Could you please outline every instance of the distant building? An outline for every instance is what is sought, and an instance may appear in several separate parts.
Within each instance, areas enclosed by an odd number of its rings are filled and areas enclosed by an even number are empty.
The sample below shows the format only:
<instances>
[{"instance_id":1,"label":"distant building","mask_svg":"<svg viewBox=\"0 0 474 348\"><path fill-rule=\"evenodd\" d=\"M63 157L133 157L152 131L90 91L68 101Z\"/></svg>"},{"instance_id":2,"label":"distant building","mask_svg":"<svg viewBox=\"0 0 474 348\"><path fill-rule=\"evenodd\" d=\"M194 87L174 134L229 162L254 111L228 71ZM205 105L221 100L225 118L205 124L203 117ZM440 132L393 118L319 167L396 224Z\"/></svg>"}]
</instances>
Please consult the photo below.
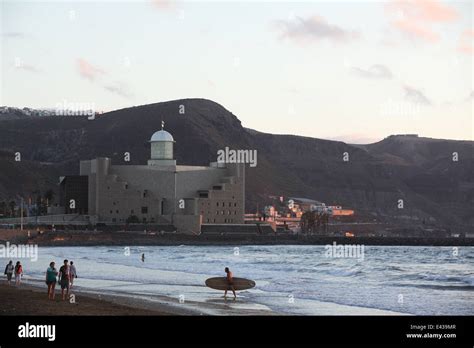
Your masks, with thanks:
<instances>
[{"instance_id":1,"label":"distant building","mask_svg":"<svg viewBox=\"0 0 474 348\"><path fill-rule=\"evenodd\" d=\"M171 134L163 129L154 133L150 139L151 155L147 165L113 165L110 158L98 158L80 162L80 176L65 176L61 181L61 203L69 213L88 213L92 222L119 223L138 220L143 223L166 223L173 224L179 232L190 233L198 233L202 224L244 224L245 200L245 164L232 164L212 163L208 166L193 166L177 165L173 153L174 140ZM75 200L76 210L67 208L71 199ZM83 200L87 197L87 203Z\"/></svg>"}]
</instances>

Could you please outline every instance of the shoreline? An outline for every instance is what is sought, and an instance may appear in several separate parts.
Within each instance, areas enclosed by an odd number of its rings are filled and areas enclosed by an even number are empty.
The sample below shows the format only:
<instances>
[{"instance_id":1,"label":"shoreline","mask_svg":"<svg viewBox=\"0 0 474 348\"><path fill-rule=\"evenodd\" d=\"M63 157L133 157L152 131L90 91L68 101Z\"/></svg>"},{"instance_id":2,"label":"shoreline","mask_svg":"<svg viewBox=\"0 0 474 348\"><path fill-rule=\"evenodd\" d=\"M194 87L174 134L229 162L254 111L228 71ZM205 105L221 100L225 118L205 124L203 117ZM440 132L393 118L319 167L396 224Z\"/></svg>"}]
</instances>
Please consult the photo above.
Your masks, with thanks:
<instances>
[{"instance_id":1,"label":"shoreline","mask_svg":"<svg viewBox=\"0 0 474 348\"><path fill-rule=\"evenodd\" d=\"M0 230L0 244L11 243L36 244L40 246L168 246L191 245L201 246L252 245L331 245L335 242L337 244L352 244L382 246L474 246L474 238L457 238L453 237L447 238L423 237L354 237L307 235L255 235L243 236L221 235L189 235L168 233L164 234L124 231L107 232L103 231L76 231L72 230L64 231L46 231L42 233L31 231L28 237L28 230Z\"/></svg>"},{"instance_id":2,"label":"shoreline","mask_svg":"<svg viewBox=\"0 0 474 348\"><path fill-rule=\"evenodd\" d=\"M282 313L277 313L269 309L257 309L233 308L232 305L241 303L230 301L220 301L220 297L216 297L214 301L209 301L205 303L187 300L185 305L179 303L179 299L173 298L163 295L136 295L138 294L95 290L77 286L69 293L75 295L75 303L70 303L61 299L61 290L56 285L56 297L54 301L47 299L46 288L40 280L34 279L25 279L19 287L14 285L8 286L4 279L0 283L0 297L8 303L16 303L12 306L5 306L0 309L0 315L74 315L83 316L96 315L101 316L105 315L146 316L193 316L236 315L245 316L256 315L260 316L277 315L286 315Z\"/></svg>"},{"instance_id":3,"label":"shoreline","mask_svg":"<svg viewBox=\"0 0 474 348\"><path fill-rule=\"evenodd\" d=\"M75 304L68 301L62 301L60 290L56 289L56 297L54 301L47 299L46 287L41 286L41 281L34 279L27 279L18 288L14 285L8 286L5 281L0 281L0 296L7 305L3 306L0 310L0 316L151 316L302 316L308 316L308 314L293 314L274 311L268 307L262 308L255 308L256 303L240 301L235 302L231 300L224 301L221 296L201 302L187 301L185 305L180 304L177 299L172 298L162 295L139 295L131 293L116 293L75 287L71 294L75 294ZM382 309L338 304L330 302L316 301L320 310L311 315L321 315L338 316L342 315L397 316L406 316L411 314ZM246 305L254 306L254 308L245 308Z\"/></svg>"}]
</instances>

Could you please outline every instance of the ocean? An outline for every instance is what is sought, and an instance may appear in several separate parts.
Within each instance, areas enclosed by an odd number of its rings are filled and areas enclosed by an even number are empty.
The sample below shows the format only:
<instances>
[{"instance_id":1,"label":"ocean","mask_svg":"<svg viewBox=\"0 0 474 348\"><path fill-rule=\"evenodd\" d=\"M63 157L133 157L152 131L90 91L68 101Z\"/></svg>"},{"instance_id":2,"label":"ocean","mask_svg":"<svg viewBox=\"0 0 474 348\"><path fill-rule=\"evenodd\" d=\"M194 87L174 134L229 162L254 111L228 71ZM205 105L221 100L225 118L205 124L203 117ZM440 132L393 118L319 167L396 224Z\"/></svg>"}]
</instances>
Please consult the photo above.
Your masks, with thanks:
<instances>
[{"instance_id":1,"label":"ocean","mask_svg":"<svg viewBox=\"0 0 474 348\"><path fill-rule=\"evenodd\" d=\"M223 314L227 312L209 308L208 304L230 306L233 314L249 309L300 315L363 315L367 314L458 315L474 315L474 247L370 246L365 246L363 258L349 258L329 257L324 246L200 246L177 246L115 247L39 247L39 256L36 262L25 259L21 260L24 266L25 280L32 279L42 280L50 261L55 261L58 269L64 258L74 261L79 277L75 283L79 288L93 292L107 293L146 298L153 300L154 296L164 296L177 305L201 308L203 314ZM208 277L225 276L224 267L229 267L235 276L256 280L256 287L246 291L238 292L238 300L234 303L223 300L221 292L205 287L204 282ZM140 260L144 252L146 261Z\"/></svg>"}]
</instances>

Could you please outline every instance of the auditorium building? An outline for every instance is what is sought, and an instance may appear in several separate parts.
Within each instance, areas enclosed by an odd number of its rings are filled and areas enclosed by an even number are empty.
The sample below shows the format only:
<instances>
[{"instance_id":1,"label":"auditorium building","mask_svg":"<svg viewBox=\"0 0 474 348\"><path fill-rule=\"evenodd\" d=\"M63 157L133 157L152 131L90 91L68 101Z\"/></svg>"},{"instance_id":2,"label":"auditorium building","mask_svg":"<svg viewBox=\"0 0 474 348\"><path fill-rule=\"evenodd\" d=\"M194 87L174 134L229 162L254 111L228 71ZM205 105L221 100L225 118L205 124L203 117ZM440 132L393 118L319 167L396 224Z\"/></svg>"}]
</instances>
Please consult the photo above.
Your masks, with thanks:
<instances>
[{"instance_id":1,"label":"auditorium building","mask_svg":"<svg viewBox=\"0 0 474 348\"><path fill-rule=\"evenodd\" d=\"M214 162L207 166L197 166L177 165L173 152L174 140L170 133L162 129L153 134L150 139L151 155L146 165L114 165L109 158L104 157L80 162L80 175L60 177L60 202L66 213L88 214L91 222L108 224L132 222L163 224L173 224L177 231L183 233L199 233L203 224L243 224L245 209L245 165L238 163L231 164Z\"/></svg>"}]
</instances>

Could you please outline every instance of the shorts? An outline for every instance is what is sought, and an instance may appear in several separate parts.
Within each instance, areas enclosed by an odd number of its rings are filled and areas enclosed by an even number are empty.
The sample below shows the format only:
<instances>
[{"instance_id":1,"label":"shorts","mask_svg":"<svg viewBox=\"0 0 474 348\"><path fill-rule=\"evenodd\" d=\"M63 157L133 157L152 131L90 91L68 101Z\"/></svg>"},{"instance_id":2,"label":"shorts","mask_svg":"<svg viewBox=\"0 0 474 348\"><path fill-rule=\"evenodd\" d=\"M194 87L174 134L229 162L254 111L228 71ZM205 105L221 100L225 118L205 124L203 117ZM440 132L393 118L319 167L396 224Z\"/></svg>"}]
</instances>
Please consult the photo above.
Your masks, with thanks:
<instances>
[{"instance_id":1,"label":"shorts","mask_svg":"<svg viewBox=\"0 0 474 348\"><path fill-rule=\"evenodd\" d=\"M7 280L10 281L11 281L12 277L12 273L7 273Z\"/></svg>"},{"instance_id":2,"label":"shorts","mask_svg":"<svg viewBox=\"0 0 474 348\"><path fill-rule=\"evenodd\" d=\"M15 274L15 279L16 281L20 281L21 279L21 274Z\"/></svg>"},{"instance_id":3,"label":"shorts","mask_svg":"<svg viewBox=\"0 0 474 348\"><path fill-rule=\"evenodd\" d=\"M62 289L69 289L70 284L69 283L69 279L66 279L62 278L60 282L61 288Z\"/></svg>"},{"instance_id":4,"label":"shorts","mask_svg":"<svg viewBox=\"0 0 474 348\"><path fill-rule=\"evenodd\" d=\"M52 284L55 284L56 282L56 280L49 280L51 281L46 281L46 283L48 286Z\"/></svg>"}]
</instances>

